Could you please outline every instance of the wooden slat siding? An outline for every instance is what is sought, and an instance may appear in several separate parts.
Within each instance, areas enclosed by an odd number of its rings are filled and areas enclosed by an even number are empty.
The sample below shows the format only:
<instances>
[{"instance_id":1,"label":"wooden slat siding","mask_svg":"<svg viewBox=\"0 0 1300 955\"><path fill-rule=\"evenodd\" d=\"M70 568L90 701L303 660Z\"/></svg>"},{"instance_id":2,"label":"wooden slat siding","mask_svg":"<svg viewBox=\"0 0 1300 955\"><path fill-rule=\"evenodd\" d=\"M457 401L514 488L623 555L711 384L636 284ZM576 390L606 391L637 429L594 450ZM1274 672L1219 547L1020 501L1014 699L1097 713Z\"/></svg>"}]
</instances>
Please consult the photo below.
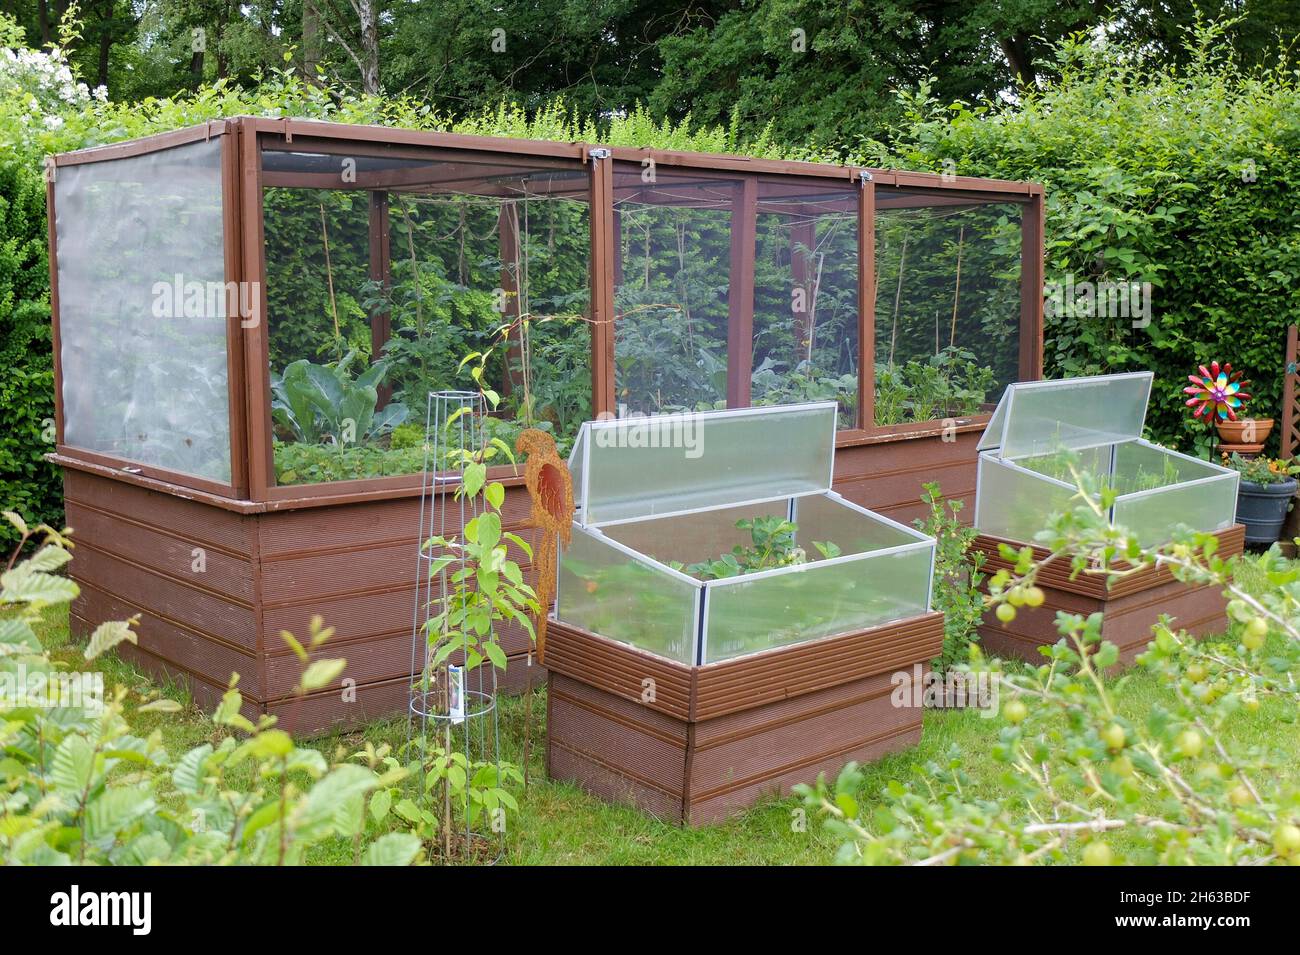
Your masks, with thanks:
<instances>
[{"instance_id":1,"label":"wooden slat siding","mask_svg":"<svg viewBox=\"0 0 1300 955\"><path fill-rule=\"evenodd\" d=\"M729 717L697 723L691 787L692 803L701 803L731 792L752 789L756 794L775 779L835 757L847 762L847 754L920 728L924 708L893 706L893 688L889 674L883 674L811 694L793 701L756 708ZM800 781L812 782L815 776Z\"/></svg>"},{"instance_id":2,"label":"wooden slat siding","mask_svg":"<svg viewBox=\"0 0 1300 955\"><path fill-rule=\"evenodd\" d=\"M406 627L383 634L351 634L336 627L336 635L319 650L310 654L311 659L341 657L348 659L348 668L344 676L365 683L410 676L412 639L410 624L411 611L406 612ZM266 633L267 647L264 660L267 671L266 685L268 697L274 697L291 691L301 673L301 664L277 631ZM516 624L509 629L503 628L497 639L508 658L526 660L531 641L521 627ZM300 629L285 628L301 640L306 640L307 628L305 622ZM461 662L463 655L458 651L451 659L452 664Z\"/></svg>"},{"instance_id":3,"label":"wooden slat siding","mask_svg":"<svg viewBox=\"0 0 1300 955\"><path fill-rule=\"evenodd\" d=\"M218 640L252 651L257 649L256 617L252 607L181 583L122 560L82 541L76 549L76 556L70 567L70 577L79 584L87 584Z\"/></svg>"},{"instance_id":4,"label":"wooden slat siding","mask_svg":"<svg viewBox=\"0 0 1300 955\"><path fill-rule=\"evenodd\" d=\"M73 541L82 541L101 549L111 549L115 555L158 573L220 593L251 605L254 598L252 583L252 561L246 556L234 556L209 545L203 545L103 513L72 501L65 501L65 512L68 525L76 529ZM201 557L203 572L192 569ZM200 557L196 557L194 550L202 551Z\"/></svg>"},{"instance_id":5,"label":"wooden slat siding","mask_svg":"<svg viewBox=\"0 0 1300 955\"><path fill-rule=\"evenodd\" d=\"M196 707L205 714L210 715L220 703L228 686L212 683L174 663L126 642L113 651L118 657L159 683L184 685ZM255 721L264 710L260 702L245 694L241 712ZM92 631L94 625L74 615L69 620L75 634L87 634Z\"/></svg>"},{"instance_id":6,"label":"wooden slat siding","mask_svg":"<svg viewBox=\"0 0 1300 955\"><path fill-rule=\"evenodd\" d=\"M834 489L853 502L898 519L893 512L919 507L924 484L937 480L943 495L966 501L963 516L970 519L973 514L974 492L976 485L976 446L983 431L968 431L956 434L954 441L944 441L941 435L836 450Z\"/></svg>"},{"instance_id":7,"label":"wooden slat siding","mask_svg":"<svg viewBox=\"0 0 1300 955\"><path fill-rule=\"evenodd\" d=\"M123 482L68 468L64 470L64 501L92 507L101 513L153 527L198 545L223 550L232 554L251 555L256 528L255 518L208 506L193 500L154 491Z\"/></svg>"},{"instance_id":8,"label":"wooden slat siding","mask_svg":"<svg viewBox=\"0 0 1300 955\"><path fill-rule=\"evenodd\" d=\"M140 620L135 629L138 647L149 654L168 661L216 686L225 686L234 672L241 676L240 686L253 698L263 698L258 654L213 639L208 635L159 616L147 608L140 607L84 582L80 586L81 593L75 602L75 613L80 620L98 623L111 620L123 620L139 613Z\"/></svg>"},{"instance_id":9,"label":"wooden slat siding","mask_svg":"<svg viewBox=\"0 0 1300 955\"><path fill-rule=\"evenodd\" d=\"M618 753L617 761L608 763L626 774L666 792L681 796L686 746L686 724L576 681L565 681L562 675L551 685L556 701L555 723L548 727L559 745L599 761L603 754Z\"/></svg>"},{"instance_id":10,"label":"wooden slat siding","mask_svg":"<svg viewBox=\"0 0 1300 955\"><path fill-rule=\"evenodd\" d=\"M1107 586L1108 577L1100 574L1079 574L1071 580L1072 568L1069 558L1058 558L1040 569L1038 577L1040 583L1063 591L1101 599L1106 598L1113 599L1149 589L1174 580L1168 567L1151 567L1129 576L1114 580L1111 586ZM986 569L990 572L1011 567L1012 563L1000 557L999 544L1007 544L1016 548L1024 547L1023 543L981 534L977 537L972 546L986 555ZM1218 555L1224 557L1236 556L1242 553L1244 546L1244 526L1234 525L1215 534L1219 541ZM1049 553L1046 549L1034 546L1035 561L1045 560ZM1115 567L1122 568L1127 564L1119 563Z\"/></svg>"},{"instance_id":11,"label":"wooden slat siding","mask_svg":"<svg viewBox=\"0 0 1300 955\"><path fill-rule=\"evenodd\" d=\"M1298 347L1298 337L1300 330L1296 325L1288 325L1286 338L1280 443L1282 456L1286 458L1293 458L1300 443L1300 417L1297 413L1297 403L1298 391L1296 387L1297 372L1296 368L1300 347Z\"/></svg>"},{"instance_id":12,"label":"wooden slat siding","mask_svg":"<svg viewBox=\"0 0 1300 955\"><path fill-rule=\"evenodd\" d=\"M642 705L681 720L690 716L691 687L691 667L645 653L558 621L552 621L548 627L544 664L550 670L640 704L643 692L642 681L647 678L655 680L655 699Z\"/></svg>"},{"instance_id":13,"label":"wooden slat siding","mask_svg":"<svg viewBox=\"0 0 1300 955\"><path fill-rule=\"evenodd\" d=\"M321 735L336 730L349 729L374 720L392 717L405 717L409 699L409 682L403 679L359 685L354 688L355 700L344 702L342 688L335 687L300 697L293 696L266 702L264 711L276 717L280 727L296 735L309 736Z\"/></svg>"},{"instance_id":14,"label":"wooden slat siding","mask_svg":"<svg viewBox=\"0 0 1300 955\"><path fill-rule=\"evenodd\" d=\"M843 750L816 762L803 762L777 775L709 796L690 800L684 822L692 827L722 822L750 807L767 793L789 794L796 783L813 783L821 774L832 780L847 762L870 763L890 754L911 748L921 742L922 730L919 717L915 723L881 735L871 741L851 749Z\"/></svg>"},{"instance_id":15,"label":"wooden slat siding","mask_svg":"<svg viewBox=\"0 0 1300 955\"><path fill-rule=\"evenodd\" d=\"M867 630L699 667L696 676L694 719L702 721L880 674L908 668L914 663L930 660L941 652L943 636L943 614L931 613L916 618Z\"/></svg>"},{"instance_id":16,"label":"wooden slat siding","mask_svg":"<svg viewBox=\"0 0 1300 955\"><path fill-rule=\"evenodd\" d=\"M1206 585L1189 588L1176 581L1170 581L1151 590L1112 599L1089 598L1045 587L1045 602L1040 608L1020 608L1015 619L1005 626L988 612L979 628L981 642L989 652L1017 657L1037 663L1045 659L1037 648L1055 645L1061 638L1054 619L1058 611L1085 615L1097 612L1103 613L1102 636L1120 649L1119 666L1130 665L1153 639L1151 629L1162 613L1169 613L1174 618L1174 626L1199 636L1223 631L1227 626L1224 595L1216 588Z\"/></svg>"}]
</instances>

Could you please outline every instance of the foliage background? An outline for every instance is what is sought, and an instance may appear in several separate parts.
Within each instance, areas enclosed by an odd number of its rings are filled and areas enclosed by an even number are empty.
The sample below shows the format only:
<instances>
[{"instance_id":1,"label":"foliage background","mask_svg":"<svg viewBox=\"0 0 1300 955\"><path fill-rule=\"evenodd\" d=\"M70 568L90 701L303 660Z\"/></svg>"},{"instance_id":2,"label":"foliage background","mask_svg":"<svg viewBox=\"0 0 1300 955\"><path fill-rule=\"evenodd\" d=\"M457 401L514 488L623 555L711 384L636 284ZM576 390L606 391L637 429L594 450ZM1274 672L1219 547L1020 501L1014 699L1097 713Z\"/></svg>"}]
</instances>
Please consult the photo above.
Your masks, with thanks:
<instances>
[{"instance_id":1,"label":"foliage background","mask_svg":"<svg viewBox=\"0 0 1300 955\"><path fill-rule=\"evenodd\" d=\"M1188 423L1179 394L1186 373L1210 359L1230 360L1255 380L1253 414L1279 417L1286 325L1300 320L1300 92L1295 71L1283 63L1270 69L1239 67L1222 23L1199 26L1180 49L1176 64L1146 60L1131 46L1069 38L1054 48L1050 78L1017 99L951 103L928 83L895 98L897 121L830 151L734 120L724 126L665 120L642 108L595 121L559 101L531 108L510 102L455 119L410 96L358 96L303 81L291 62L264 75L254 89L220 81L186 94L129 103L80 99L50 103L25 93L0 98L0 358L6 373L0 384L0 500L53 523L59 520L58 474L44 462L43 422L52 414L42 169L45 155L240 114L303 116L472 133L837 161L1042 181L1047 187L1048 280L1151 281L1154 313L1146 329L1112 318L1055 318L1047 327L1046 372L1050 376L1153 368L1158 376L1148 418L1153 438L1189 449L1199 431Z\"/></svg>"}]
</instances>

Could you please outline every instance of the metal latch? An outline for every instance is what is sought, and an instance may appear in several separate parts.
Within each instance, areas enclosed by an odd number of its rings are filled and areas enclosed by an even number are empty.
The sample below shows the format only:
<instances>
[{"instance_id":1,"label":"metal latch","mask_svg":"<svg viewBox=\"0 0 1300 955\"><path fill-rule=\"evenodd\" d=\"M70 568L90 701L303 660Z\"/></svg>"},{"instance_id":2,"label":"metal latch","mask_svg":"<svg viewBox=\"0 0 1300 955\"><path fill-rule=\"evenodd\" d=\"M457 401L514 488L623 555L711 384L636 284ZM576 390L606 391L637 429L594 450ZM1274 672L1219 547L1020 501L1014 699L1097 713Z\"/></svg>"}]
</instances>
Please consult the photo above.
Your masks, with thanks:
<instances>
[{"instance_id":1,"label":"metal latch","mask_svg":"<svg viewBox=\"0 0 1300 955\"><path fill-rule=\"evenodd\" d=\"M610 149L605 147L594 147L589 152L589 157L593 160L601 160L610 158L612 154Z\"/></svg>"}]
</instances>

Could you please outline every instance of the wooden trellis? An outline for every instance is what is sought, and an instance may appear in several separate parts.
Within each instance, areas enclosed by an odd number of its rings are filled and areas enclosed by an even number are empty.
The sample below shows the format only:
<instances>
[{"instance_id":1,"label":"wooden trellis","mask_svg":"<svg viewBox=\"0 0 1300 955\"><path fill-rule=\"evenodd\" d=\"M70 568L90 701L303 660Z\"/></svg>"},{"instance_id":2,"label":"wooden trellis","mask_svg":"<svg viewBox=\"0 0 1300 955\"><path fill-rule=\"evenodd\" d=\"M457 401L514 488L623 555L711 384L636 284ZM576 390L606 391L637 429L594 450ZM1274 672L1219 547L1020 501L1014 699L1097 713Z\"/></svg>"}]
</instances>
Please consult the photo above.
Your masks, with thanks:
<instances>
[{"instance_id":1,"label":"wooden trellis","mask_svg":"<svg viewBox=\"0 0 1300 955\"><path fill-rule=\"evenodd\" d=\"M1287 336L1282 413L1282 457L1293 458L1300 441L1300 410L1297 406L1298 395L1296 387L1298 326L1292 324L1288 329Z\"/></svg>"}]
</instances>

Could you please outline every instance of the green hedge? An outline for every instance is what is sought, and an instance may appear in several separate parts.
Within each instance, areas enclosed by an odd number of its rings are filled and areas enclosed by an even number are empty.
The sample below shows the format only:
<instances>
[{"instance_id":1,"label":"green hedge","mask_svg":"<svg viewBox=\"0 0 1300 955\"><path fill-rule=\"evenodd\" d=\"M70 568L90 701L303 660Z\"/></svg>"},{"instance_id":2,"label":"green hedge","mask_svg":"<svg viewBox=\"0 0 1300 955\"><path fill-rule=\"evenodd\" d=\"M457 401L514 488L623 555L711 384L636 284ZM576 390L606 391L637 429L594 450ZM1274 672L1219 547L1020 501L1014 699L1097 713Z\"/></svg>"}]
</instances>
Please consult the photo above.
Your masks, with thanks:
<instances>
[{"instance_id":1,"label":"green hedge","mask_svg":"<svg viewBox=\"0 0 1300 955\"><path fill-rule=\"evenodd\" d=\"M511 105L472 119L450 122L414 100L336 98L287 74L274 74L253 94L219 84L182 99L82 106L65 112L56 128L32 127L23 103L8 97L0 106L0 228L0 425L0 500L54 522L60 517L57 473L44 462L43 424L52 413L42 163L44 154L153 133L231 114L286 115L531 138L830 160L1040 181L1047 185L1048 279L1152 282L1154 318L1145 329L1117 319L1054 318L1047 324L1046 363L1049 376L1153 368L1158 378L1148 418L1154 438L1188 448L1202 431L1188 425L1179 394L1187 373L1210 359L1230 360L1255 380L1254 415L1279 417L1286 325L1300 320L1300 101L1294 76L1241 77L1231 64L1213 58L1216 26L1195 37L1191 68L1182 76L1142 71L1128 51L1072 42L1061 47L1062 79L1014 105L936 104L923 90L903 98L906 123L885 144L865 140L842 155L814 155L799 147L783 148L767 140L741 143L735 130L657 124L639 112L600 127L573 121L559 105L530 116Z\"/></svg>"},{"instance_id":2,"label":"green hedge","mask_svg":"<svg viewBox=\"0 0 1300 955\"><path fill-rule=\"evenodd\" d=\"M1143 329L1123 318L1055 316L1046 320L1045 371L1049 377L1150 369L1157 375L1147 419L1153 438L1189 450L1205 441L1206 427L1192 424L1180 394L1187 375L1209 360L1229 361L1255 382L1248 410L1255 417L1280 418L1287 325L1300 322L1300 95L1294 74L1241 77L1231 64L1215 57L1217 28L1210 25L1193 38L1191 67L1183 76L1140 71L1124 52L1075 41L1060 48L1063 80L1016 105L993 109L943 106L920 95L908 98L909 121L889 147L869 143L858 159L966 175L1035 180L1045 184L1047 199L1047 282L1151 282L1151 323ZM1269 445L1277 449L1278 427Z\"/></svg>"}]
</instances>

